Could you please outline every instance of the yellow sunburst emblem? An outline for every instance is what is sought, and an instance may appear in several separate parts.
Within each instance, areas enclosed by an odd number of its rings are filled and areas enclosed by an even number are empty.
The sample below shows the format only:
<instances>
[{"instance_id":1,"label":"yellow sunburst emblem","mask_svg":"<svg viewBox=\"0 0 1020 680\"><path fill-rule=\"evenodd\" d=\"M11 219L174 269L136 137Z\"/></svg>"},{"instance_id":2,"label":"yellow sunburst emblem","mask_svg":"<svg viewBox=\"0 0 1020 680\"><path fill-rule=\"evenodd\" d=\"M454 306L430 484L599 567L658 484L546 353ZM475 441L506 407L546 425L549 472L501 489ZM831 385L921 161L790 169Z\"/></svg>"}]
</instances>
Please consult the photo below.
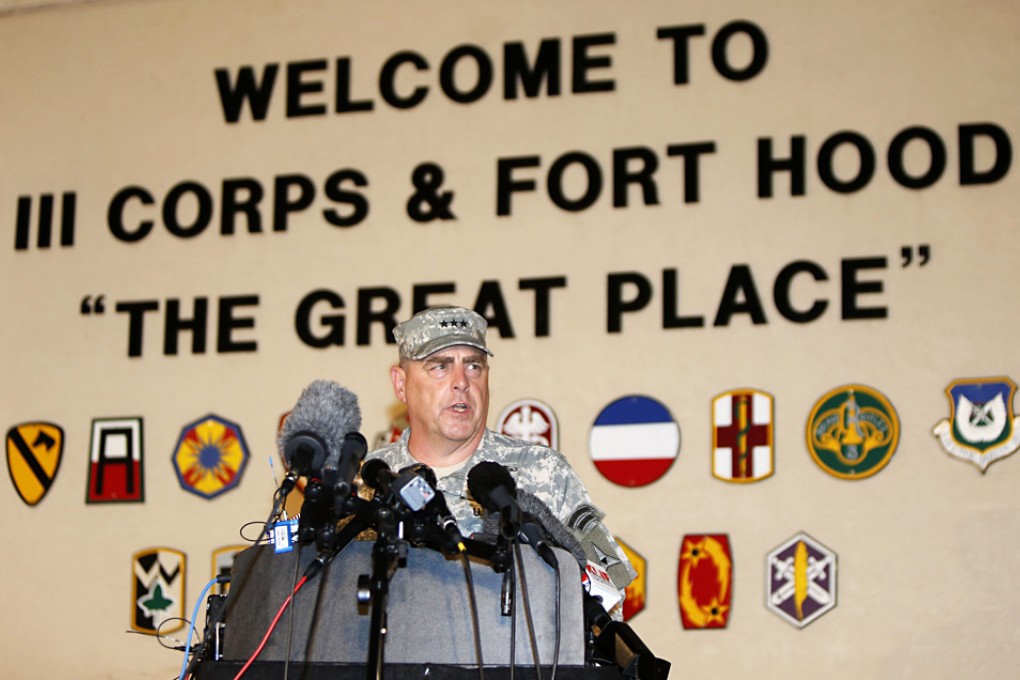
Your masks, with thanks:
<instances>
[{"instance_id":1,"label":"yellow sunburst emblem","mask_svg":"<svg viewBox=\"0 0 1020 680\"><path fill-rule=\"evenodd\" d=\"M239 426L215 415L211 414L184 427L174 451L172 461L182 488L209 499L238 486L249 456L248 449Z\"/></svg>"}]
</instances>

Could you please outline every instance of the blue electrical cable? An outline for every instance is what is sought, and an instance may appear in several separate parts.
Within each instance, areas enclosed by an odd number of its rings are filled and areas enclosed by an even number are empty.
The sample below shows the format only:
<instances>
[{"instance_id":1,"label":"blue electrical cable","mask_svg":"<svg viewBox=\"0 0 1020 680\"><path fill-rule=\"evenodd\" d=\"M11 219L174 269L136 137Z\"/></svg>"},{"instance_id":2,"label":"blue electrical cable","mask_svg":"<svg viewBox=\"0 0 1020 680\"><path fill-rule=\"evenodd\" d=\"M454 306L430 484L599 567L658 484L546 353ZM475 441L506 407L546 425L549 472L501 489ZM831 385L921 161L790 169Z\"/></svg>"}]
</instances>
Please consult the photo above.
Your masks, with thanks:
<instances>
[{"instance_id":1,"label":"blue electrical cable","mask_svg":"<svg viewBox=\"0 0 1020 680\"><path fill-rule=\"evenodd\" d=\"M191 622L189 626L187 643L184 652L184 658L179 676L179 680L183 680L186 672L189 659L190 650L200 605L204 602L206 594L209 590L219 579L218 577L211 580L204 588L199 596L194 608Z\"/></svg>"}]
</instances>

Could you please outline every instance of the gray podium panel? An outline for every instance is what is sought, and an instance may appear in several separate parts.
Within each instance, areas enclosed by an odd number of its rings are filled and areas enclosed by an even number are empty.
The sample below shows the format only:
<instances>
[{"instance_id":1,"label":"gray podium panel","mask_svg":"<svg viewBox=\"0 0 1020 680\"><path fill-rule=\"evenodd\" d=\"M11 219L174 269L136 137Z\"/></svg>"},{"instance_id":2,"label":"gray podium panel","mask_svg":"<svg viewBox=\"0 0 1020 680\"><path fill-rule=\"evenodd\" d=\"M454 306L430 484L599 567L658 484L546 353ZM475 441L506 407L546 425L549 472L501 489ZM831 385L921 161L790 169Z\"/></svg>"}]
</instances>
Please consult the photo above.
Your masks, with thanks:
<instances>
[{"instance_id":1,"label":"gray podium panel","mask_svg":"<svg viewBox=\"0 0 1020 680\"><path fill-rule=\"evenodd\" d=\"M426 548L410 548L406 567L396 569L389 586L384 662L391 663L477 664L466 576L462 562ZM366 663L369 647L371 617L367 609L360 614L357 601L357 577L372 574L372 542L353 542L319 574L303 587L281 619L258 659L262 661L285 661L289 635L291 660L337 663ZM253 654L283 602L316 553L313 547L278 555L268 546L257 546L241 552L236 558L225 610L224 660L245 661ZM552 664L559 634L558 665L579 666L584 664L584 636L580 572L576 560L567 552L556 549L561 577L558 622L556 609L557 573L539 558L529 546L522 546L522 559L540 664ZM515 645L511 645L511 617L501 616L500 597L504 577L485 563L471 560L471 571L477 607L484 663L500 665L516 664L534 665L524 607L520 577L517 584Z\"/></svg>"},{"instance_id":2,"label":"gray podium panel","mask_svg":"<svg viewBox=\"0 0 1020 680\"><path fill-rule=\"evenodd\" d=\"M292 662L287 669L283 661L268 662L256 661L243 676L245 680L278 680L287 677L297 680L362 680L377 677L366 666L354 664L306 663ZM384 680L479 680L480 675L476 667L427 664L387 664L384 669ZM600 666L557 666L555 670L555 678L562 680L622 680L625 676L614 667ZM233 680L244 665L240 662L203 662L195 670L194 680ZM512 668L497 666L487 666L484 670L485 680L531 680L538 677L535 667L519 666ZM541 677L550 678L554 676L552 667L546 666L541 669Z\"/></svg>"}]
</instances>

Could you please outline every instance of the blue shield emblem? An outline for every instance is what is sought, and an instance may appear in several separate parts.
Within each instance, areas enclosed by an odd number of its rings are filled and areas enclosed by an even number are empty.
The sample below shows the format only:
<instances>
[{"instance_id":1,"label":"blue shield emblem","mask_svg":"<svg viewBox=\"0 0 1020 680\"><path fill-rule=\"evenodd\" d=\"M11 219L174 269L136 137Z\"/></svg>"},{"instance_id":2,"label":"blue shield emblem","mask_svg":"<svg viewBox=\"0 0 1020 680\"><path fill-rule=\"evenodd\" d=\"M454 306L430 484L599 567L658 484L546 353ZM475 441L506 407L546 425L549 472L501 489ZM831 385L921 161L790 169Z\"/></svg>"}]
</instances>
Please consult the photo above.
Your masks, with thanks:
<instances>
[{"instance_id":1,"label":"blue shield emblem","mask_svg":"<svg viewBox=\"0 0 1020 680\"><path fill-rule=\"evenodd\" d=\"M992 462L1014 453L1020 446L1020 429L1012 406L1016 385L1008 377L956 380L945 389L950 402L950 418L939 422L932 431L949 454L974 464L984 473Z\"/></svg>"}]
</instances>

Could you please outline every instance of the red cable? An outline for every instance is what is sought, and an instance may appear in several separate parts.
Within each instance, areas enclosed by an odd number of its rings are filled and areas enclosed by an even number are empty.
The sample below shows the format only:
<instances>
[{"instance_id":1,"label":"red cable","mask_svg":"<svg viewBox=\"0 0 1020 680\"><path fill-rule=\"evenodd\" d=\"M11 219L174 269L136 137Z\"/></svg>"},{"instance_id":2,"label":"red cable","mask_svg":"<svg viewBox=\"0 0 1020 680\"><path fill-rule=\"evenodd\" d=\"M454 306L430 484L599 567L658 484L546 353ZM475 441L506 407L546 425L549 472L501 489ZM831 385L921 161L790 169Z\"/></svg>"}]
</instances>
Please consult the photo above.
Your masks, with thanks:
<instances>
[{"instance_id":1,"label":"red cable","mask_svg":"<svg viewBox=\"0 0 1020 680\"><path fill-rule=\"evenodd\" d=\"M303 576L296 585L292 593L287 597L271 623L264 637L250 658L233 679L237 680L243 676L262 651L284 612L290 604L294 596L307 581L309 577Z\"/></svg>"}]
</instances>

